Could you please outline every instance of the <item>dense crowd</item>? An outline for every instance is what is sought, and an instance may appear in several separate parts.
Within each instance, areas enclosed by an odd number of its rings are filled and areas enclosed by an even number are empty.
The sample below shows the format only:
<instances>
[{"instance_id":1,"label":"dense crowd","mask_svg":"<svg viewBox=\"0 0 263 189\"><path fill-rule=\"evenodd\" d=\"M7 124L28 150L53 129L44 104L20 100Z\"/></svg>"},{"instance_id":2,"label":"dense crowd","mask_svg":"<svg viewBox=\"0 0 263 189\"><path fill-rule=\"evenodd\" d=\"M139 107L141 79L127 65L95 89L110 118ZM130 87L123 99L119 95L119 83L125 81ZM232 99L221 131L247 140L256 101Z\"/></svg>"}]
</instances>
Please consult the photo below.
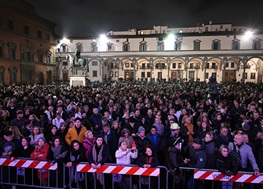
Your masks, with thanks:
<instances>
[{"instance_id":1,"label":"dense crowd","mask_svg":"<svg viewBox=\"0 0 263 189\"><path fill-rule=\"evenodd\" d=\"M77 174L73 168L79 162L89 162L94 169L100 168L104 163L133 164L143 167L155 167L159 165L166 166L179 179L181 172L179 167L187 166L200 169L204 168L217 169L227 175L233 175L240 171L249 171L258 176L263 169L263 85L250 83L227 83L217 84L218 94L212 94L207 83L203 82L180 82L154 83L146 85L142 83L101 83L85 87L53 86L25 85L19 86L4 86L0 92L0 128L1 136L0 151L2 156L12 158L23 157L41 160L47 160L53 163L57 162L60 168L63 164L70 168L71 179L74 184L84 180L83 174ZM44 172L38 172L38 177L42 179L42 184L46 185L48 174ZM193 188L193 180L190 174L188 181L188 188ZM102 177L98 173L97 182L102 183ZM203 187L201 183L195 187Z\"/></svg>"}]
</instances>

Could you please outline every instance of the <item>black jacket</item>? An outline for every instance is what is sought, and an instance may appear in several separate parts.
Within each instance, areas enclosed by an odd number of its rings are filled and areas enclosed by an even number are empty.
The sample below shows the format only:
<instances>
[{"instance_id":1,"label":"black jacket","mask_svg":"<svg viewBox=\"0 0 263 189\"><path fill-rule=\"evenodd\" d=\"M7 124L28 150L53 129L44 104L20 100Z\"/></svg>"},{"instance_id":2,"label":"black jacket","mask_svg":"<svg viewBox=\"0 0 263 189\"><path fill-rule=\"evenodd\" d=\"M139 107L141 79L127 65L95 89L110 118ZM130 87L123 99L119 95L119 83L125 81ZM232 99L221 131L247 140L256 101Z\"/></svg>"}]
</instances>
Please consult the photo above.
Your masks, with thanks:
<instances>
[{"instance_id":1,"label":"black jacket","mask_svg":"<svg viewBox=\"0 0 263 189\"><path fill-rule=\"evenodd\" d=\"M234 175L238 173L238 162L236 158L231 154L231 151L227 157L224 157L218 152L216 160L216 168L223 173L229 176L232 175Z\"/></svg>"}]
</instances>

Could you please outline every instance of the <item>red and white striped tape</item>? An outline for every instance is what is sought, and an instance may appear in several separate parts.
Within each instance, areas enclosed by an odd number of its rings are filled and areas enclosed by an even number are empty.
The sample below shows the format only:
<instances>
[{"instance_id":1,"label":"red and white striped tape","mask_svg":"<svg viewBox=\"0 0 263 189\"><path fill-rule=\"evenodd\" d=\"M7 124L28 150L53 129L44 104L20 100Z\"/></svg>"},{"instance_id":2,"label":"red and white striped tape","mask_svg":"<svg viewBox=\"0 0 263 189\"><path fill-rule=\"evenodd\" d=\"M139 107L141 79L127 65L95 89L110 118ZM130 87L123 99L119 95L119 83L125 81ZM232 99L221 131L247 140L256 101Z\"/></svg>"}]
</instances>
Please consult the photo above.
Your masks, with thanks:
<instances>
[{"instance_id":1,"label":"red and white striped tape","mask_svg":"<svg viewBox=\"0 0 263 189\"><path fill-rule=\"evenodd\" d=\"M38 169L53 170L57 170L57 163L51 166L51 164L49 162L45 161L30 160L24 159L18 159L12 160L8 158L0 158L0 166L20 167L27 168Z\"/></svg>"},{"instance_id":2,"label":"red and white striped tape","mask_svg":"<svg viewBox=\"0 0 263 189\"><path fill-rule=\"evenodd\" d=\"M98 173L115 174L135 175L148 176L154 176L159 177L160 175L160 168L144 168L138 167L120 166L114 166L102 165L101 168L97 169L93 169L89 164L78 164L77 167L77 171L80 172Z\"/></svg>"},{"instance_id":3,"label":"red and white striped tape","mask_svg":"<svg viewBox=\"0 0 263 189\"><path fill-rule=\"evenodd\" d=\"M243 174L239 173L235 175L231 176L228 176L224 174L221 172L207 171L195 170L194 173L194 179L205 180L225 181L228 182L239 182L250 183L254 183L263 184L263 175L257 176L249 174Z\"/></svg>"}]
</instances>

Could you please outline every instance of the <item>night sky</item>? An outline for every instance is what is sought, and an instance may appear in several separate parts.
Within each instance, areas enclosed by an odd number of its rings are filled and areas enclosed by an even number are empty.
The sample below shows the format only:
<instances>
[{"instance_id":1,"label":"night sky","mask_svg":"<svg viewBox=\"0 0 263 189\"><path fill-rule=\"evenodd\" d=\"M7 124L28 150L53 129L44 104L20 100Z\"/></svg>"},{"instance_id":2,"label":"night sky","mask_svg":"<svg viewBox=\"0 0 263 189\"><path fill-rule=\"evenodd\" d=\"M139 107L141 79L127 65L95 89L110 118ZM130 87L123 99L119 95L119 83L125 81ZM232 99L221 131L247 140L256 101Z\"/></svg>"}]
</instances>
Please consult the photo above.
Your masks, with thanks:
<instances>
[{"instance_id":1,"label":"night sky","mask_svg":"<svg viewBox=\"0 0 263 189\"><path fill-rule=\"evenodd\" d=\"M232 23L234 25L241 25L248 26L252 28L261 29L263 28L263 13L262 9L263 5L263 0L161 0L128 0L93 0L95 1L87 0L26 0L35 5L35 8L39 15L57 24L56 32L63 37L99 35L108 31L112 31L134 29L149 29L159 25L171 27L178 27L197 26L198 23L207 23L211 21L216 24Z\"/></svg>"}]
</instances>

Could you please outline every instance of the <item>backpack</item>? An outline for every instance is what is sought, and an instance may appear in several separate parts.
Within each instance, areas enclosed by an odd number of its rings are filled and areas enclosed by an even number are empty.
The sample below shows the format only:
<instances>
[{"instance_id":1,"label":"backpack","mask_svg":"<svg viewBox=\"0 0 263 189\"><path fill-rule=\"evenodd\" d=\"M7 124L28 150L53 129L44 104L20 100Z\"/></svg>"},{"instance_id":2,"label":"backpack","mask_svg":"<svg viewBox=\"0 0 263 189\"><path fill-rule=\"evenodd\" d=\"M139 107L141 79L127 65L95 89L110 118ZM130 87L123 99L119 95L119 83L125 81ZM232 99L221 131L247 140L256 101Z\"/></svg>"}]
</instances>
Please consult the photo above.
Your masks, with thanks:
<instances>
[{"instance_id":1,"label":"backpack","mask_svg":"<svg viewBox=\"0 0 263 189\"><path fill-rule=\"evenodd\" d=\"M236 145L233 143L232 142L233 148L233 149L230 153L237 159L238 163L238 170L241 171L242 169L242 163L241 158L240 151L236 149Z\"/></svg>"}]
</instances>

